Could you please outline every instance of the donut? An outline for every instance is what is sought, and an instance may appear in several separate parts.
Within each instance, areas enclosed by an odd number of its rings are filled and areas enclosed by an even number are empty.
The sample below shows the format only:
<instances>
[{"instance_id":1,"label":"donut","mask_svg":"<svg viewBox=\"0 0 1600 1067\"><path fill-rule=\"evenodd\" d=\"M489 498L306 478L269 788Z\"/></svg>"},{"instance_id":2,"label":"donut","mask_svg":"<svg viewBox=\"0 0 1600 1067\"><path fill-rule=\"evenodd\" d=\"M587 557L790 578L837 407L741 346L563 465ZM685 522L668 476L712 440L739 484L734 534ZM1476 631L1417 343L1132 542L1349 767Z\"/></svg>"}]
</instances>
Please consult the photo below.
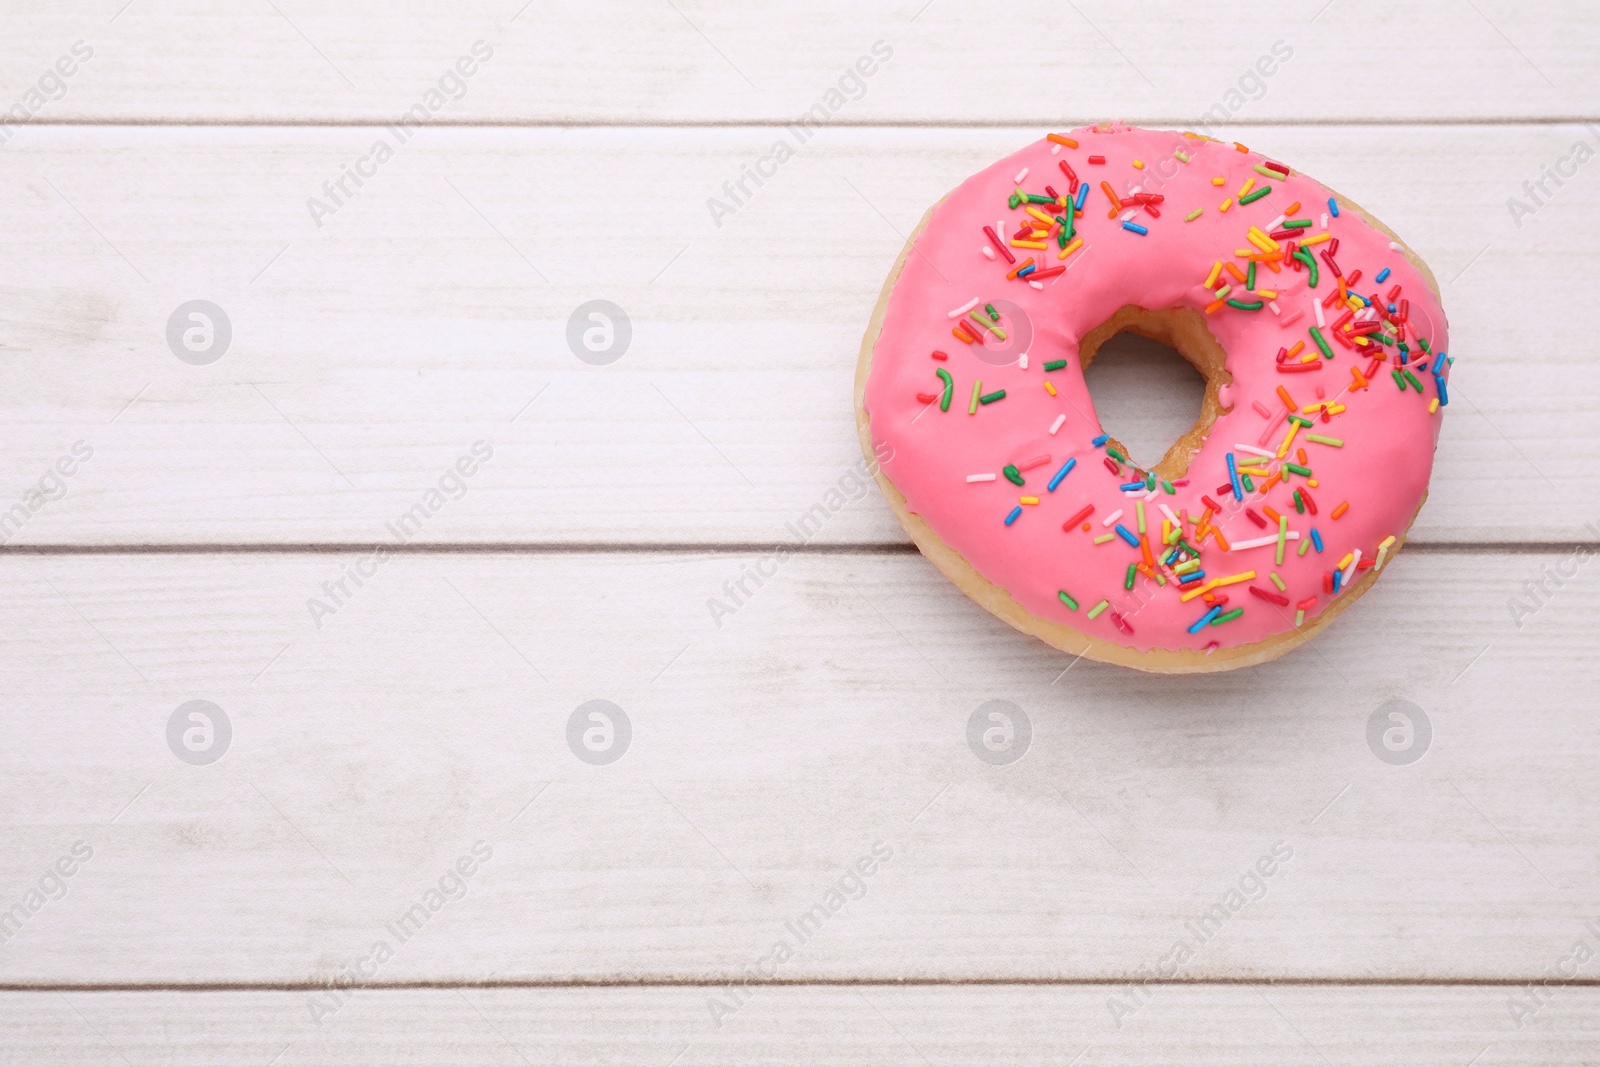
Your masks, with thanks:
<instances>
[{"instance_id":1,"label":"donut","mask_svg":"<svg viewBox=\"0 0 1600 1067\"><path fill-rule=\"evenodd\" d=\"M1067 653L1152 672L1189 674L1267 662L1309 640L1368 589L1397 553L1426 496L1452 361L1438 286L1426 264L1379 220L1314 180L1243 146L1198 135L1103 123L1043 138L971 177L927 211L889 275L862 344L855 391L861 445L893 510L919 549L964 592L1001 619ZM1155 465L1141 468L1099 421L1083 374L1106 339L1125 331L1171 345L1206 381L1199 417Z\"/></svg>"}]
</instances>

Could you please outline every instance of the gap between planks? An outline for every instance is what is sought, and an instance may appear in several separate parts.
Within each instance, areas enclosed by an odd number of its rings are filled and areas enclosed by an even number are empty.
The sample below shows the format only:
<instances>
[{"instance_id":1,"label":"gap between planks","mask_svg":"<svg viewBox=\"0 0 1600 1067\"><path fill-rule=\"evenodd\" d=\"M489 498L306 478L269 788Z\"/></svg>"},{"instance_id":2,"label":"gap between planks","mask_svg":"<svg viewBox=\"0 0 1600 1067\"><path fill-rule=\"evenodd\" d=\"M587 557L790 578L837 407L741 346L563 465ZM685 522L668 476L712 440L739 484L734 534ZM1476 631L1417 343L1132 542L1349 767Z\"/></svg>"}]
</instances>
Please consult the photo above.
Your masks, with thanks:
<instances>
[{"instance_id":1,"label":"gap between planks","mask_svg":"<svg viewBox=\"0 0 1600 1067\"><path fill-rule=\"evenodd\" d=\"M920 550L911 542L844 542L813 544L786 542L572 542L536 541L409 544L382 543L391 554L419 556L469 555L661 555L698 556L710 554L741 555L787 550L790 554L817 556L840 555L894 556L918 554ZM375 542L338 542L232 543L68 544L0 545L0 559L12 556L226 555L330 555L372 552ZM1562 555L1584 550L1600 552L1600 542L1409 542L1403 550L1409 554L1450 555Z\"/></svg>"}]
</instances>

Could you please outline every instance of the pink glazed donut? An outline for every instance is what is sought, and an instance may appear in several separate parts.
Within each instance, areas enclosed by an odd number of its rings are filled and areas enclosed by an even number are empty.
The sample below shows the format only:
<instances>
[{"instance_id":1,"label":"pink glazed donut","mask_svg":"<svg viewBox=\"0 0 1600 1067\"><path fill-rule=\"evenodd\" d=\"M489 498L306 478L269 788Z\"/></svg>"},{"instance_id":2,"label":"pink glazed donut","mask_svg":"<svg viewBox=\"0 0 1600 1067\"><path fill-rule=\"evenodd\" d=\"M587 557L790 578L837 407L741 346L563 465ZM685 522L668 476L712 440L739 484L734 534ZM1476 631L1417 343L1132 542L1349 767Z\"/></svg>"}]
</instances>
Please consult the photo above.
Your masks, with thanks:
<instances>
[{"instance_id":1,"label":"pink glazed donut","mask_svg":"<svg viewBox=\"0 0 1600 1067\"><path fill-rule=\"evenodd\" d=\"M1399 548L1427 493L1451 360L1437 284L1426 265L1377 220L1314 180L1234 143L1111 123L1050 135L969 178L926 214L888 278L862 346L855 393L862 446L893 508L920 549L967 594L1013 626L1067 652L1149 671L1176 673L1231 669L1272 659L1312 636L1366 590ZM1122 331L1169 343L1207 379L1200 418L1153 468L1139 468L1100 424L1083 376L1101 343Z\"/></svg>"}]
</instances>

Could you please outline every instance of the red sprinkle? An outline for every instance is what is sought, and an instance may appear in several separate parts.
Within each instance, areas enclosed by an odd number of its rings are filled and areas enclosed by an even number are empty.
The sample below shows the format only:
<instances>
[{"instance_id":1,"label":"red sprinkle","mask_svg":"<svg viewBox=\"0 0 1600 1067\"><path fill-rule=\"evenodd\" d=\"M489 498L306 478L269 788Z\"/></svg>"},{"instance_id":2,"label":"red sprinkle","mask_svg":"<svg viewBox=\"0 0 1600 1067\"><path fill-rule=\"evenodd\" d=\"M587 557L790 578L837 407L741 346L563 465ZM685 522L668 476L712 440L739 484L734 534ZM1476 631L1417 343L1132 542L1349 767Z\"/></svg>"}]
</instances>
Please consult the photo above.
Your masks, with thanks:
<instances>
[{"instance_id":1,"label":"red sprinkle","mask_svg":"<svg viewBox=\"0 0 1600 1067\"><path fill-rule=\"evenodd\" d=\"M1315 607L1317 602L1317 597L1313 596L1298 603L1296 606L1298 610L1309 610Z\"/></svg>"},{"instance_id":2,"label":"red sprinkle","mask_svg":"<svg viewBox=\"0 0 1600 1067\"><path fill-rule=\"evenodd\" d=\"M925 404L933 402L939 399L938 394L921 393L917 393L916 398L918 401Z\"/></svg>"},{"instance_id":3,"label":"red sprinkle","mask_svg":"<svg viewBox=\"0 0 1600 1067\"><path fill-rule=\"evenodd\" d=\"M1090 516L1094 512L1095 508L1092 504L1086 506L1063 524L1063 530L1069 532Z\"/></svg>"},{"instance_id":4,"label":"red sprinkle","mask_svg":"<svg viewBox=\"0 0 1600 1067\"><path fill-rule=\"evenodd\" d=\"M1102 155L1090 155L1087 160L1089 164L1096 165L1103 165L1105 162L1105 157Z\"/></svg>"},{"instance_id":5,"label":"red sprinkle","mask_svg":"<svg viewBox=\"0 0 1600 1067\"><path fill-rule=\"evenodd\" d=\"M932 352L932 359L940 361L948 361L948 355L942 351L936 350Z\"/></svg>"},{"instance_id":6,"label":"red sprinkle","mask_svg":"<svg viewBox=\"0 0 1600 1067\"><path fill-rule=\"evenodd\" d=\"M1247 507L1245 510L1246 517L1259 527L1265 528L1267 524L1264 519L1259 516L1253 509Z\"/></svg>"},{"instance_id":7,"label":"red sprinkle","mask_svg":"<svg viewBox=\"0 0 1600 1067\"><path fill-rule=\"evenodd\" d=\"M992 227L988 226L984 226L982 230L996 250L1008 263L1013 264L1016 262L1015 258L1005 246L995 233Z\"/></svg>"},{"instance_id":8,"label":"red sprinkle","mask_svg":"<svg viewBox=\"0 0 1600 1067\"><path fill-rule=\"evenodd\" d=\"M1259 598L1281 606L1287 606L1289 603L1289 599L1283 596L1265 591L1253 585L1248 585L1249 592Z\"/></svg>"}]
</instances>

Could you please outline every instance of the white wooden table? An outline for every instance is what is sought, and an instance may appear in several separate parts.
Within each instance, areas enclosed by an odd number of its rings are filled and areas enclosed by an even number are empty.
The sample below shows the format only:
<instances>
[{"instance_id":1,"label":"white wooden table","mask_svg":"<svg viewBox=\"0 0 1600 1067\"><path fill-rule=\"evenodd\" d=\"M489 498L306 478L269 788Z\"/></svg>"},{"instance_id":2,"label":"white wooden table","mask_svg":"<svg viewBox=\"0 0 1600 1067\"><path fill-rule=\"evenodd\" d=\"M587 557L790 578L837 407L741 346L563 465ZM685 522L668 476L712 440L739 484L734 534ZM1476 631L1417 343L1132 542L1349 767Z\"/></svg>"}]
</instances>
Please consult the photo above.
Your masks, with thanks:
<instances>
[{"instance_id":1,"label":"white wooden table","mask_svg":"<svg viewBox=\"0 0 1600 1067\"><path fill-rule=\"evenodd\" d=\"M1593 319L1600 268L1600 7L1582 2L1320 0L1200 11L1191 3L815 3L787 11L687 0L332 5L318 1L9 3L0 30L0 105L20 108L0 134L0 519L0 672L0 1062L24 1064L518 1064L1482 1064L1600 1062L1600 563L1600 372ZM883 275L924 207L970 172L1046 131L1104 118L1216 129L1315 174L1403 232L1444 283L1457 362L1430 501L1386 579L1312 646L1265 667L1208 677L1158 678L1063 658L970 605L912 550L877 493L852 489L851 368ZM968 748L968 718L988 700L1011 701L1032 726L1022 758L996 766ZM611 363L569 346L569 318L594 299L622 308L632 337ZM745 576L835 487L847 498L809 542L759 585ZM795 150L728 213L707 207L781 140ZM802 145L786 126L816 104L832 115ZM1177 384L1121 381L1181 412ZM719 620L707 606L742 578L750 595ZM881 42L871 76L840 79ZM390 127L415 104L427 128Z\"/></svg>"}]
</instances>

